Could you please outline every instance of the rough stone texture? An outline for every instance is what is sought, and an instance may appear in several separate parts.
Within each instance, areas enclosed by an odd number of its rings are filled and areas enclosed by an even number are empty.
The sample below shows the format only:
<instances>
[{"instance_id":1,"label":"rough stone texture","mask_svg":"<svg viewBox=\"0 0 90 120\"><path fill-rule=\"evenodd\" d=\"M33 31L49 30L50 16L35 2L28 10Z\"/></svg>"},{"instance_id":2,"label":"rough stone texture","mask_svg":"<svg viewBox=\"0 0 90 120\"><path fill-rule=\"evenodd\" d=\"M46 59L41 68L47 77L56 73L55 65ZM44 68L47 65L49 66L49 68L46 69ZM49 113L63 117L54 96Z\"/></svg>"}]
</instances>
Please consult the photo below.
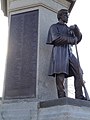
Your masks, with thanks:
<instances>
[{"instance_id":1,"label":"rough stone texture","mask_svg":"<svg viewBox=\"0 0 90 120\"><path fill-rule=\"evenodd\" d=\"M28 100L30 99L26 100L19 100L8 102L10 101L4 101L3 105L1 102L0 107L0 120L90 120L90 103L89 101L77 100L79 99L75 100L70 98L64 98L60 99L52 100L40 102L32 102ZM45 104L42 104L43 103Z\"/></svg>"},{"instance_id":2,"label":"rough stone texture","mask_svg":"<svg viewBox=\"0 0 90 120\"><path fill-rule=\"evenodd\" d=\"M48 120L46 119L51 120L90 120L90 103L89 101L85 101L76 99L75 100L70 98L63 98L61 99L53 100L49 101L45 101L40 103L40 107L41 107L39 110L39 120Z\"/></svg>"},{"instance_id":3,"label":"rough stone texture","mask_svg":"<svg viewBox=\"0 0 90 120\"><path fill-rule=\"evenodd\" d=\"M81 107L69 105L64 105L62 106L56 106L48 108L44 108L40 109L40 114L39 118L41 118L38 120L48 120L46 119L51 120L90 120L90 108L85 107Z\"/></svg>"},{"instance_id":4,"label":"rough stone texture","mask_svg":"<svg viewBox=\"0 0 90 120\"><path fill-rule=\"evenodd\" d=\"M69 105L81 107L90 107L90 101L82 100L76 99L65 97L63 98L57 99L45 101L40 102L40 108L45 108L55 106L61 105L59 106L65 105Z\"/></svg>"},{"instance_id":5,"label":"rough stone texture","mask_svg":"<svg viewBox=\"0 0 90 120\"><path fill-rule=\"evenodd\" d=\"M1 105L0 110L0 115L1 119L0 120L37 120L37 102L30 102L24 101L20 102L18 101L15 103L5 103Z\"/></svg>"}]
</instances>

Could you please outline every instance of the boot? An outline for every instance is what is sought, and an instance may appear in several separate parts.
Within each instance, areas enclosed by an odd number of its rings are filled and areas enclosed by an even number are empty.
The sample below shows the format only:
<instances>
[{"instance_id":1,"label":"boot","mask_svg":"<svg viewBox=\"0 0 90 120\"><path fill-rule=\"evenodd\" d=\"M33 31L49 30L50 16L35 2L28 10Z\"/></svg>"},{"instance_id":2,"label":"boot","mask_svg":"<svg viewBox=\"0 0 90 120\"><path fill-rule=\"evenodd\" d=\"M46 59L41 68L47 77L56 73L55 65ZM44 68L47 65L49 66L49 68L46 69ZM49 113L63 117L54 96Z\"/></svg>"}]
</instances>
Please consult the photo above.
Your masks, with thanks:
<instances>
[{"instance_id":1,"label":"boot","mask_svg":"<svg viewBox=\"0 0 90 120\"><path fill-rule=\"evenodd\" d=\"M87 100L86 97L83 96L82 86L81 81L80 79L75 79L74 81L75 93L75 97L76 99Z\"/></svg>"},{"instance_id":2,"label":"boot","mask_svg":"<svg viewBox=\"0 0 90 120\"><path fill-rule=\"evenodd\" d=\"M61 93L58 89L57 93L58 91L58 98L66 97L66 95L64 91L62 92Z\"/></svg>"}]
</instances>

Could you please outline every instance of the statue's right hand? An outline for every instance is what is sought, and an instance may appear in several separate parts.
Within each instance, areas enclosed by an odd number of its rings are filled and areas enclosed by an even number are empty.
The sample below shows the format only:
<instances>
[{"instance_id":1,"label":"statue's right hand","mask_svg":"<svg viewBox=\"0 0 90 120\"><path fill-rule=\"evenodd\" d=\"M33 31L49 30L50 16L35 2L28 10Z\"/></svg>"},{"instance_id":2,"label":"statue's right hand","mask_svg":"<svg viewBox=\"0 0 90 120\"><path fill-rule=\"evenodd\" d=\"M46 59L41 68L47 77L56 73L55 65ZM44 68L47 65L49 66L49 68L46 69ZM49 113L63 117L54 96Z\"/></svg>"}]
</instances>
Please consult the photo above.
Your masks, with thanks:
<instances>
[{"instance_id":1,"label":"statue's right hand","mask_svg":"<svg viewBox=\"0 0 90 120\"><path fill-rule=\"evenodd\" d=\"M76 38L78 37L73 37L75 38L70 38L68 39L68 43L72 45L77 44L78 39Z\"/></svg>"},{"instance_id":2,"label":"statue's right hand","mask_svg":"<svg viewBox=\"0 0 90 120\"><path fill-rule=\"evenodd\" d=\"M76 36L73 40L74 40L74 44L77 44L78 40Z\"/></svg>"}]
</instances>

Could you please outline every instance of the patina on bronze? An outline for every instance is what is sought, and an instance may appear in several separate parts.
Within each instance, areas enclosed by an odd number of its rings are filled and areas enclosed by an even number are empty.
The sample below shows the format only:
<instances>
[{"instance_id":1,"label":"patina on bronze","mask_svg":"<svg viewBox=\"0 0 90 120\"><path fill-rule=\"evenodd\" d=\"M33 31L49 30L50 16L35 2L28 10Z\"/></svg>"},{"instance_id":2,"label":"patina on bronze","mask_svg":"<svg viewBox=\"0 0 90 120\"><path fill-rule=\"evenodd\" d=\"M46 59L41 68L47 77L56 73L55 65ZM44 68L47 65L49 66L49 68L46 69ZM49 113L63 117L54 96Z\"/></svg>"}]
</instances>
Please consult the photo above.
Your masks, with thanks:
<instances>
[{"instance_id":1,"label":"patina on bronze","mask_svg":"<svg viewBox=\"0 0 90 120\"><path fill-rule=\"evenodd\" d=\"M77 42L77 44L81 41L82 37L82 35L77 25L74 25L69 27L65 24L68 22L68 14L69 16L68 10L64 9L60 9L62 10L58 11L57 17L59 22L55 24L51 25L51 26L48 33L47 44L52 45L53 45L52 54L50 64L49 72L49 76L53 76L56 77L56 81L58 96L59 98L63 97L67 97L66 96L63 83L64 83L64 78L67 78L71 76L74 76L74 80L75 94L75 98L79 99L83 99L85 100L87 99L83 96L81 80L81 75L83 72L79 64L77 59L72 52L71 47L72 46ZM78 71L81 70L81 72Z\"/></svg>"}]
</instances>

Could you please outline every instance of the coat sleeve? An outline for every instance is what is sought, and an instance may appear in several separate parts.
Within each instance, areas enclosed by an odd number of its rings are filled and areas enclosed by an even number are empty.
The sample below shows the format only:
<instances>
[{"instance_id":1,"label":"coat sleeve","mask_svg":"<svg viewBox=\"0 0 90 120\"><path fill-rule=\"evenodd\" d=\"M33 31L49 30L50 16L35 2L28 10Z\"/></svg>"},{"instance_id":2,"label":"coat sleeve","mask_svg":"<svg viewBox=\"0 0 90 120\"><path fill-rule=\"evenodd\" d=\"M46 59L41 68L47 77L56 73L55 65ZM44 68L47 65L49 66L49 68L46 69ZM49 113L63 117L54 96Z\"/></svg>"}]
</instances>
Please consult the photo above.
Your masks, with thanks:
<instances>
[{"instance_id":1,"label":"coat sleeve","mask_svg":"<svg viewBox=\"0 0 90 120\"><path fill-rule=\"evenodd\" d=\"M50 28L48 33L47 44L56 45L56 46L59 45L70 44L74 45L72 44L75 44L75 40L74 37L71 37L63 35L58 32L58 28L54 25L53 24Z\"/></svg>"}]
</instances>

